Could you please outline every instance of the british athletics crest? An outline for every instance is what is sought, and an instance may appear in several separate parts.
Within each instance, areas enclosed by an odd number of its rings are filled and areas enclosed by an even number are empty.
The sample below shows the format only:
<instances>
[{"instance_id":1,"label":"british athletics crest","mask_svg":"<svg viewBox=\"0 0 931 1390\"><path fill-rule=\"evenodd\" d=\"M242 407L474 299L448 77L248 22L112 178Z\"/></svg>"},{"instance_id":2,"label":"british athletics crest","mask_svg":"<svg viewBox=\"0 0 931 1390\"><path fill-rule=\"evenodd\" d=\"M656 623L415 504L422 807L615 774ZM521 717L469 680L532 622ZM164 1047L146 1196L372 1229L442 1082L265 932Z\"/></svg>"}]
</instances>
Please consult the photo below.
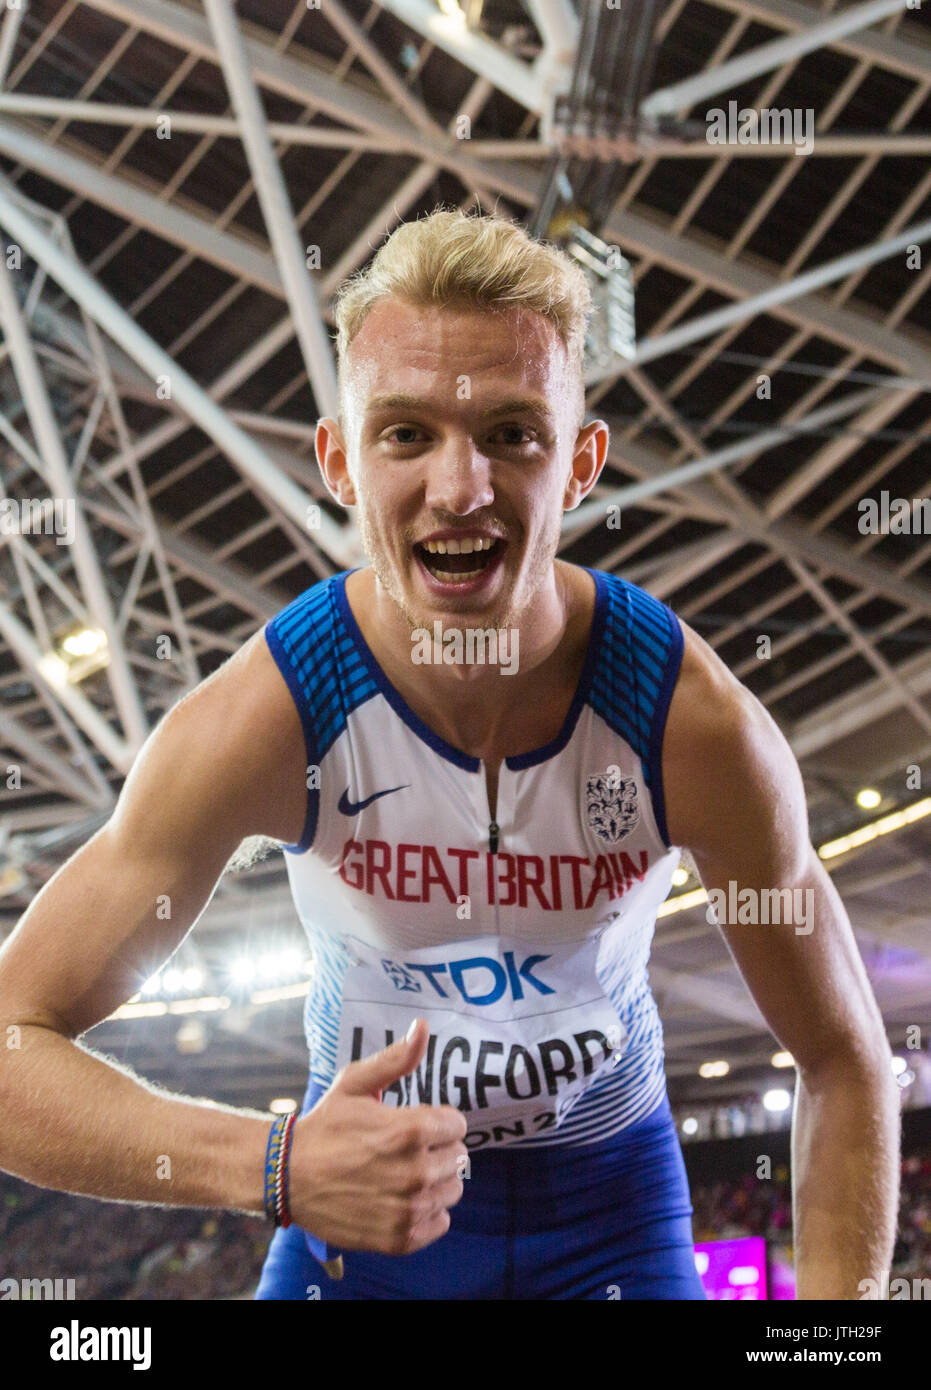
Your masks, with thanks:
<instances>
[{"instance_id":1,"label":"british athletics crest","mask_svg":"<svg viewBox=\"0 0 931 1390\"><path fill-rule=\"evenodd\" d=\"M608 772L590 775L587 779L584 791L587 825L606 843L615 844L625 838L640 821L637 779L615 776Z\"/></svg>"}]
</instances>

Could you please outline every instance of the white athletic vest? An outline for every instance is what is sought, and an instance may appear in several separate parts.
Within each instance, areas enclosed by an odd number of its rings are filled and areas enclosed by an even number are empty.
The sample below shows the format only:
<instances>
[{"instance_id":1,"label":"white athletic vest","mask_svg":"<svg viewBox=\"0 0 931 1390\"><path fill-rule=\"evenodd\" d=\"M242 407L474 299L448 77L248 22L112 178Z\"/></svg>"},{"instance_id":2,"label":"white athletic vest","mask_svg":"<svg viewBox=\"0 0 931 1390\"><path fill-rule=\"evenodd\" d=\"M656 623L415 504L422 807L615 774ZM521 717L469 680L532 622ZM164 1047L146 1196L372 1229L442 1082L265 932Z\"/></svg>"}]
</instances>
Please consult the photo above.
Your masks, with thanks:
<instances>
[{"instance_id":1,"label":"white athletic vest","mask_svg":"<svg viewBox=\"0 0 931 1390\"><path fill-rule=\"evenodd\" d=\"M681 627L669 607L617 576L592 569L596 602L586 661L573 703L558 737L537 751L506 759L500 767L495 827L491 825L483 763L448 744L418 718L382 672L348 606L345 571L311 587L267 624L265 637L302 716L309 773L307 817L301 842L284 848L292 893L316 963L304 1012L312 1079L325 1088L345 1063L382 1049L420 1015L431 1027L428 1053L418 1072L384 1093L385 1104L451 1104L467 1114L469 1147L582 1143L605 1139L648 1115L665 1096L661 1025L646 974L657 909L667 895L680 852L667 843L660 764L665 719L684 649Z\"/></svg>"}]
</instances>

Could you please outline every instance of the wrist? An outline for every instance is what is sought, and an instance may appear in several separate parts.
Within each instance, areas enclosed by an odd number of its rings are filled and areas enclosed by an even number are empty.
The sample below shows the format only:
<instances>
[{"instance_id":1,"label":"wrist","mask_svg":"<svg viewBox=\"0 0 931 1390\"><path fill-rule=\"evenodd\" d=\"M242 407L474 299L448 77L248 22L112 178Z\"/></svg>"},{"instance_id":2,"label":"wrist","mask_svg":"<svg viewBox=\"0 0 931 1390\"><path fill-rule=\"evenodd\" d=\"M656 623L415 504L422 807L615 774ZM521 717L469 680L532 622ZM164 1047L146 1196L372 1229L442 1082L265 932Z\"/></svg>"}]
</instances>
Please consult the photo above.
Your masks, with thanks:
<instances>
[{"instance_id":1,"label":"wrist","mask_svg":"<svg viewBox=\"0 0 931 1390\"><path fill-rule=\"evenodd\" d=\"M294 1128L298 1117L295 1110L283 1115L277 1116L270 1126L266 1149L263 1190L265 1216L278 1227L287 1228L292 1224L289 1195L290 1175L290 1155Z\"/></svg>"},{"instance_id":2,"label":"wrist","mask_svg":"<svg viewBox=\"0 0 931 1390\"><path fill-rule=\"evenodd\" d=\"M211 1178L205 1173L205 1186L209 1180L210 1191L203 1205L216 1207L260 1216L264 1214L264 1198L263 1175L268 1136L274 1116L270 1114L266 1117L256 1113L239 1114L235 1118L235 1125L231 1124L229 1133L221 1137L221 1143Z\"/></svg>"}]
</instances>

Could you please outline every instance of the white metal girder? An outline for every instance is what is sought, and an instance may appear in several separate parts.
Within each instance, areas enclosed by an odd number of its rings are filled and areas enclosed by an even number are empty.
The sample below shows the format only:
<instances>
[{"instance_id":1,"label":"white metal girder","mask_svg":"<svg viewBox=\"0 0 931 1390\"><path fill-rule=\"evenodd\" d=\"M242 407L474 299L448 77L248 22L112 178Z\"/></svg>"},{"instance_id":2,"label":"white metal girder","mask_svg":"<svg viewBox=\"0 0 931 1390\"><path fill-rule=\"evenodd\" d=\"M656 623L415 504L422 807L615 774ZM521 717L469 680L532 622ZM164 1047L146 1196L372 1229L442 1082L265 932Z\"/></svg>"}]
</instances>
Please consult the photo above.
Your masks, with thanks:
<instances>
[{"instance_id":1,"label":"white metal girder","mask_svg":"<svg viewBox=\"0 0 931 1390\"><path fill-rule=\"evenodd\" d=\"M169 379L173 395L195 423L203 429L249 479L301 528L307 528L311 498L278 468L253 438L239 428L213 399L138 326L86 270L67 256L18 204L6 180L0 178L0 223L82 308L152 376L153 381L161 377ZM315 540L340 564L349 569L356 561L358 554L353 532L345 532L321 510Z\"/></svg>"},{"instance_id":2,"label":"white metal girder","mask_svg":"<svg viewBox=\"0 0 931 1390\"><path fill-rule=\"evenodd\" d=\"M868 591L884 594L898 604L907 604L924 613L931 613L931 588L917 580L904 578L884 563L854 553L833 538L812 531L805 525L787 518L770 520L741 493L739 507L704 481L698 480L684 485L681 490L684 495L694 497L703 510L724 525L736 529L743 538L772 549L778 556L784 553L804 558L850 580ZM645 478L660 477L669 473L668 463L659 452L634 441L626 441L621 454L621 462ZM611 415L601 416L611 428Z\"/></svg>"},{"instance_id":3,"label":"white metal girder","mask_svg":"<svg viewBox=\"0 0 931 1390\"><path fill-rule=\"evenodd\" d=\"M873 63L919 81L931 79L931 49L924 40L924 31L905 22L894 35L873 30L868 32L858 31L836 38L833 47L857 59ZM792 31L808 29L824 20L824 9L796 0L714 0L715 4L744 16L748 16L770 26Z\"/></svg>"},{"instance_id":4,"label":"white metal girder","mask_svg":"<svg viewBox=\"0 0 931 1390\"><path fill-rule=\"evenodd\" d=\"M748 320L759 313L769 312L801 298L856 271L892 257L912 245L931 240L931 219L927 219L892 237L826 262L787 281L774 284L754 295L679 325L656 338L646 338L638 344L632 365L638 366L674 352L702 338L711 336L737 322ZM923 374L931 385L931 352L922 355ZM916 343L915 355L922 351ZM586 381L598 379L591 375Z\"/></svg>"},{"instance_id":5,"label":"white metal girder","mask_svg":"<svg viewBox=\"0 0 931 1390\"><path fill-rule=\"evenodd\" d=\"M51 694L67 711L75 722L115 768L124 774L128 773L138 750L115 733L108 723L80 690L64 681L60 683L53 681L43 661L43 654L29 631L4 604L0 604L0 632L24 667L29 670L35 680L41 681Z\"/></svg>"},{"instance_id":6,"label":"white metal girder","mask_svg":"<svg viewBox=\"0 0 931 1390\"><path fill-rule=\"evenodd\" d=\"M840 741L871 723L901 709L901 696L880 676L825 704L814 713L794 722L787 733L796 756L801 759ZM931 655L923 653L898 664L895 670L898 677L916 698L931 693Z\"/></svg>"},{"instance_id":7,"label":"white metal girder","mask_svg":"<svg viewBox=\"0 0 931 1390\"><path fill-rule=\"evenodd\" d=\"M7 7L0 33L0 90L5 84L20 28L25 14L24 8L17 8Z\"/></svg>"},{"instance_id":8,"label":"white metal girder","mask_svg":"<svg viewBox=\"0 0 931 1390\"><path fill-rule=\"evenodd\" d=\"M284 294L278 269L273 258L238 236L217 229L204 219L168 203L123 177L105 173L89 160L81 158L26 131L12 122L0 119L0 152L28 166L53 181L124 217L204 259L278 297Z\"/></svg>"},{"instance_id":9,"label":"white metal girder","mask_svg":"<svg viewBox=\"0 0 931 1390\"><path fill-rule=\"evenodd\" d=\"M53 97L15 92L0 94L0 111L10 115L121 126L131 129L156 129L160 127L179 132L239 138L241 132L240 121L235 116L222 116L163 107L144 107L105 102ZM268 131L275 139L294 144L325 148L356 148L394 152L395 146L389 137L379 137L373 133L275 122L268 122Z\"/></svg>"},{"instance_id":10,"label":"white metal girder","mask_svg":"<svg viewBox=\"0 0 931 1390\"><path fill-rule=\"evenodd\" d=\"M320 305L298 236L286 186L266 126L265 114L249 70L249 61L230 0L203 0L215 38L231 101L240 123L241 136L270 240L274 249L319 415L336 416L338 409L337 377L331 345L324 329Z\"/></svg>"},{"instance_id":11,"label":"white metal girder","mask_svg":"<svg viewBox=\"0 0 931 1390\"><path fill-rule=\"evenodd\" d=\"M684 464L622 487L593 500L583 503L573 511L564 514L564 529L571 534L604 519L606 508L613 505L621 509L632 506L649 497L673 488L678 488L724 468L730 464L777 446L796 433L819 430L842 419L875 402L883 393L881 388L869 388L865 391L852 394L817 411L799 421L788 431L784 424L750 435L732 444Z\"/></svg>"},{"instance_id":12,"label":"white metal girder","mask_svg":"<svg viewBox=\"0 0 931 1390\"><path fill-rule=\"evenodd\" d=\"M107 675L127 740L134 749L140 748L148 733L148 725L114 615L106 585L89 528L70 476L69 467L44 380L38 365L4 253L0 258L0 320L10 351L11 359L51 492L71 504L73 511L73 564L84 594L91 622L106 632L109 657Z\"/></svg>"},{"instance_id":13,"label":"white metal girder","mask_svg":"<svg viewBox=\"0 0 931 1390\"><path fill-rule=\"evenodd\" d=\"M482 34L467 28L464 22L440 11L431 0L380 0L382 7L475 72L488 78L520 104L537 114L542 114L545 97L538 72L532 66L515 57L499 44Z\"/></svg>"},{"instance_id":14,"label":"white metal girder","mask_svg":"<svg viewBox=\"0 0 931 1390\"><path fill-rule=\"evenodd\" d=\"M0 712L0 739L14 749L25 754L31 765L41 768L64 793L96 809L105 809L113 804L112 796L104 798L93 790L89 783L78 774L58 752L53 750L37 737L35 732L13 716Z\"/></svg>"},{"instance_id":15,"label":"white metal girder","mask_svg":"<svg viewBox=\"0 0 931 1390\"><path fill-rule=\"evenodd\" d=\"M859 652L879 674L884 683L896 694L900 702L912 715L915 720L927 733L931 734L931 714L898 671L890 665L872 643L865 638L851 618L810 571L808 567L792 557L787 557L786 562L796 577L808 590L835 624L849 637L853 649Z\"/></svg>"},{"instance_id":16,"label":"white metal girder","mask_svg":"<svg viewBox=\"0 0 931 1390\"><path fill-rule=\"evenodd\" d=\"M652 93L641 103L640 115L648 119L688 110L700 100L737 87L746 81L825 46L908 8L909 0L866 0L866 3L849 6L827 18L821 17L785 38L773 40L700 74Z\"/></svg>"}]
</instances>

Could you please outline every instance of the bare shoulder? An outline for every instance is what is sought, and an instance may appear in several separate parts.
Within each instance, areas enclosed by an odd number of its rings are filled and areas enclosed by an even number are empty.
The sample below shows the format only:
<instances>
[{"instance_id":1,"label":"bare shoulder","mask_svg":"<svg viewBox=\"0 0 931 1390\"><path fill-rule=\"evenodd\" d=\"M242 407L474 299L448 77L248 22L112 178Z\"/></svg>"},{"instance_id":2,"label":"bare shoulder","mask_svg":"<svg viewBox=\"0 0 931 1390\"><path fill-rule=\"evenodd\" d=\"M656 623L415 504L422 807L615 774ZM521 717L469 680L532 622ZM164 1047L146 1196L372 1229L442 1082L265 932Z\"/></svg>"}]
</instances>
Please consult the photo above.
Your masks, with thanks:
<instances>
[{"instance_id":1,"label":"bare shoulder","mask_svg":"<svg viewBox=\"0 0 931 1390\"><path fill-rule=\"evenodd\" d=\"M267 645L263 628L258 630L242 647L169 710L135 762L127 782L147 782L159 764L170 763L175 770L172 783L177 796L187 780L192 795L199 795L205 778L213 783L215 798L229 802L244 835L264 835L292 844L300 840L306 813L306 754L301 721L288 688Z\"/></svg>"},{"instance_id":2,"label":"bare shoulder","mask_svg":"<svg viewBox=\"0 0 931 1390\"><path fill-rule=\"evenodd\" d=\"M238 735L243 757L256 758L258 764L255 785L261 823L255 833L271 836L285 843L297 843L303 831L307 806L305 741L300 716L285 680L268 646L263 627L253 635L215 675L228 684L228 699L223 700Z\"/></svg>"},{"instance_id":3,"label":"bare shoulder","mask_svg":"<svg viewBox=\"0 0 931 1390\"><path fill-rule=\"evenodd\" d=\"M686 624L682 623L685 642L682 663L668 713L662 751L663 784L670 840L695 851L712 850L720 837L778 838L777 823L797 835L807 823L801 777L793 753L773 718L751 691L736 678L706 642Z\"/></svg>"}]
</instances>

